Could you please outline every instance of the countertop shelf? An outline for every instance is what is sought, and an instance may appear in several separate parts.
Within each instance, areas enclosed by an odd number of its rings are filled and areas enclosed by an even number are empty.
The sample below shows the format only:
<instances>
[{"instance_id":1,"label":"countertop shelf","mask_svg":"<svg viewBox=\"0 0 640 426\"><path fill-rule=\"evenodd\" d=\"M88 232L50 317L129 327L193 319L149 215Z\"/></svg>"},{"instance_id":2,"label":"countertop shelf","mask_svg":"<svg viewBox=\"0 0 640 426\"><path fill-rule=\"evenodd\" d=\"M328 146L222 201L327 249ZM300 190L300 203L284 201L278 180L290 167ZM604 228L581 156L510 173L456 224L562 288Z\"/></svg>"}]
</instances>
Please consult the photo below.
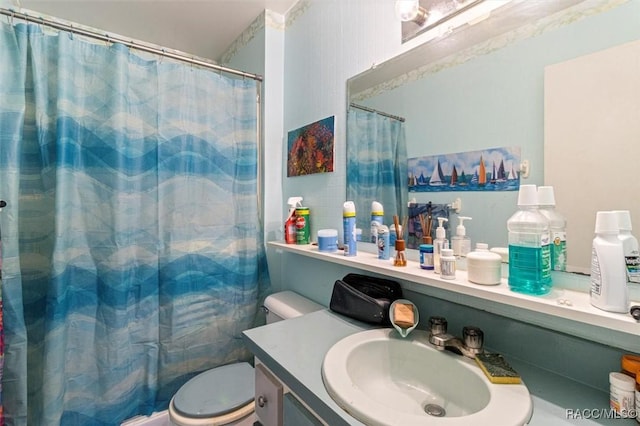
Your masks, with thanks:
<instances>
[{"instance_id":1,"label":"countertop shelf","mask_svg":"<svg viewBox=\"0 0 640 426\"><path fill-rule=\"evenodd\" d=\"M296 245L272 241L267 244L278 253L289 253L358 269L400 280L403 286L407 290L440 298L558 331L638 353L640 349L640 325L628 314L606 312L590 305L590 295L586 292L576 290L570 274L554 275L554 287L549 294L542 296L530 296L510 291L506 279L502 280L501 284L492 286L479 285L468 282L466 271L457 271L455 280L444 280L432 271L427 271L420 268L418 262L409 260L407 267L394 267L390 261L379 260L375 254L359 251L356 256L348 257L341 252L333 253L319 252L316 245ZM579 277L578 280L588 280L588 277Z\"/></svg>"}]
</instances>

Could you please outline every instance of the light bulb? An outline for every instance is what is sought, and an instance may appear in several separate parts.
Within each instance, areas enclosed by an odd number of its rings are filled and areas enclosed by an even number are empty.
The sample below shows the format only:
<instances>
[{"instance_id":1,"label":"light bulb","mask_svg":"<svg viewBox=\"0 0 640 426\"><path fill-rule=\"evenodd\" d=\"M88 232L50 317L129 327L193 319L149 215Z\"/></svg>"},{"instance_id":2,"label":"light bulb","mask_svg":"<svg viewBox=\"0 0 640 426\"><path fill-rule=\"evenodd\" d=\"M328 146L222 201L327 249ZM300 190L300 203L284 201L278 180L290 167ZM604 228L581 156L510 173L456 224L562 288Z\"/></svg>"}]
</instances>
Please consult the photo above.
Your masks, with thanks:
<instances>
[{"instance_id":1,"label":"light bulb","mask_svg":"<svg viewBox=\"0 0 640 426\"><path fill-rule=\"evenodd\" d=\"M403 21L411 21L417 17L419 10L419 0L396 0L395 9L396 14L399 19Z\"/></svg>"}]
</instances>

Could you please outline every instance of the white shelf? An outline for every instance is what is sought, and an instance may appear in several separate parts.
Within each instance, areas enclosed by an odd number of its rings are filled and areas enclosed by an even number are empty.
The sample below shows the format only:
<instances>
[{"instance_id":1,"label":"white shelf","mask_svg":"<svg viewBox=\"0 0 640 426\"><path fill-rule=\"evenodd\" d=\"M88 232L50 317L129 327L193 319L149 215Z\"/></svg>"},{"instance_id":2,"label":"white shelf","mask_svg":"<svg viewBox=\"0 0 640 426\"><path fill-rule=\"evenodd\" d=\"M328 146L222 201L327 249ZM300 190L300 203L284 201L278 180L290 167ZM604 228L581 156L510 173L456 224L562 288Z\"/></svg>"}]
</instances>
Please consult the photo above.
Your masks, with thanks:
<instances>
[{"instance_id":1,"label":"white shelf","mask_svg":"<svg viewBox=\"0 0 640 426\"><path fill-rule=\"evenodd\" d=\"M554 287L549 294L542 296L530 296L510 291L507 282L503 279L501 285L489 286L478 285L468 282L466 271L457 271L456 280L444 280L432 271L422 270L417 262L409 260L407 267L394 267L390 261L379 260L375 254L358 252L358 255L351 257L344 256L342 252L334 253L319 252L316 245L292 245L281 242L269 242L268 245L281 253L285 252L358 269L400 280L403 286L407 290L436 297L508 317L597 342L635 352L640 352L640 326L629 314L620 314L603 311L592 306L588 293L566 288L572 284L563 287L562 279L554 279Z\"/></svg>"}]
</instances>

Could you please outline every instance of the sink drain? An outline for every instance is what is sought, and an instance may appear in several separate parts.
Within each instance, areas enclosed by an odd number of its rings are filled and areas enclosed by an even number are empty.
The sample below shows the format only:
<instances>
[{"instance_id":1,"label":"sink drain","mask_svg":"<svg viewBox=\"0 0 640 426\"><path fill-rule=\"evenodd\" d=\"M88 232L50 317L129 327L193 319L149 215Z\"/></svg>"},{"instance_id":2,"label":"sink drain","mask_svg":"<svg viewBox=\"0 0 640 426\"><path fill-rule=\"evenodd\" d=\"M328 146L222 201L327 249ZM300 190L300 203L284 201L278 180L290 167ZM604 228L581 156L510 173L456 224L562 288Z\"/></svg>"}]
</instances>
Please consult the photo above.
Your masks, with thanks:
<instances>
[{"instance_id":1,"label":"sink drain","mask_svg":"<svg viewBox=\"0 0 640 426\"><path fill-rule=\"evenodd\" d=\"M425 413L431 416L438 417L443 417L447 414L444 408L436 404L427 404L424 408Z\"/></svg>"}]
</instances>

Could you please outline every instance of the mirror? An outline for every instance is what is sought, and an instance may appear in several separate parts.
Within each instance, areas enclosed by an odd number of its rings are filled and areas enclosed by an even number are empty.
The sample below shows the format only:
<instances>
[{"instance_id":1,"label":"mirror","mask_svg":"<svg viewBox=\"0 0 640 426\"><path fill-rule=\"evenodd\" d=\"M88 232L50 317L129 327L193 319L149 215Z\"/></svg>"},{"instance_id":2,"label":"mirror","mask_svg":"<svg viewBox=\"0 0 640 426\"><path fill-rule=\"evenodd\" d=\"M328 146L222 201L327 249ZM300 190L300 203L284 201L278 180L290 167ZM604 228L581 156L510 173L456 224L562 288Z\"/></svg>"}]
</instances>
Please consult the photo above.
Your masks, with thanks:
<instances>
[{"instance_id":1,"label":"mirror","mask_svg":"<svg viewBox=\"0 0 640 426\"><path fill-rule=\"evenodd\" d=\"M518 146L521 150L521 158L530 164L528 178L521 178L521 184L553 185L556 189L556 208L568 218L568 250L571 257L571 246L590 247L594 229L570 229L573 218L584 215L588 204L596 210L629 209L634 223L634 235L640 234L640 203L628 197L624 205L599 205L602 194L593 194L585 199L573 198L574 187L566 188L573 180L561 178L545 183L545 70L548 66L640 39L640 28L637 18L640 8L635 2L561 0L552 2L514 1L493 12L489 18L474 25L460 27L444 38L434 39L354 77L347 81L348 105L354 103L405 119L408 158L475 151L499 147ZM457 198L462 199L459 215L473 217L464 224L474 247L476 242L486 242L491 247L505 247L507 243L506 221L516 211L517 191L496 192L444 192L408 193L408 198L421 203L428 202L450 204ZM575 258L568 262L570 271L589 273L590 256ZM447 233L449 240L458 222L456 214L452 213ZM564 165L582 170L574 163L581 156L577 152L574 159ZM633 154L625 152L624 157L639 158L640 152ZM602 164L598 172L606 175L615 173L602 170ZM563 199L557 198L560 192L569 195ZM347 133L347 145L353 142ZM590 224L596 221L594 213ZM598 149L590 146L581 149ZM608 146L615 141L607 140Z\"/></svg>"}]
</instances>

